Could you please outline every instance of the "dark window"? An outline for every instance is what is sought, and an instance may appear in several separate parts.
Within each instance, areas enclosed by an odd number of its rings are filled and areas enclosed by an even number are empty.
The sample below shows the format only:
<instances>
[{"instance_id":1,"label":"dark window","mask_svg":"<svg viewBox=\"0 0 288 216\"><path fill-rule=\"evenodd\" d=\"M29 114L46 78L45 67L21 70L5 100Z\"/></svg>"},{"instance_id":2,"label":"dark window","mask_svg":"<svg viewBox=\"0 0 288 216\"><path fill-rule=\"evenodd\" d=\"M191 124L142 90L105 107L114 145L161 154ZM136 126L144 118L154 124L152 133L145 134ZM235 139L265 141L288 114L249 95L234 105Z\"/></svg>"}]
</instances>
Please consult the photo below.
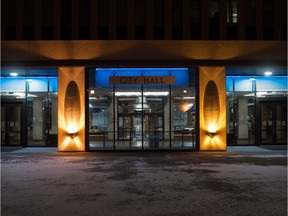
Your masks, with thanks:
<instances>
[{"instance_id":1,"label":"dark window","mask_svg":"<svg viewBox=\"0 0 288 216\"><path fill-rule=\"evenodd\" d=\"M287 0L282 0L282 14L281 12L282 16L282 40L287 40Z\"/></svg>"},{"instance_id":2,"label":"dark window","mask_svg":"<svg viewBox=\"0 0 288 216\"><path fill-rule=\"evenodd\" d=\"M8 0L10 1L5 1L5 8L1 7L2 15L1 15L2 17L4 13L5 19L4 17L5 23L5 24L2 23L2 27L6 26L5 27L5 39L8 40L15 40L16 38L16 16L12 16L11 14L15 14L16 12L16 0Z\"/></svg>"},{"instance_id":3,"label":"dark window","mask_svg":"<svg viewBox=\"0 0 288 216\"><path fill-rule=\"evenodd\" d=\"M42 1L42 38L45 40L49 40L53 39L53 0L44 0L46 1Z\"/></svg>"},{"instance_id":4,"label":"dark window","mask_svg":"<svg viewBox=\"0 0 288 216\"><path fill-rule=\"evenodd\" d=\"M256 9L255 0L246 0L245 16L246 18L246 39L249 40L255 40L256 38Z\"/></svg>"},{"instance_id":5,"label":"dark window","mask_svg":"<svg viewBox=\"0 0 288 216\"><path fill-rule=\"evenodd\" d=\"M33 40L34 38L34 32L35 8L34 0L25 0L24 7L23 15L24 27L24 40Z\"/></svg>"},{"instance_id":6,"label":"dark window","mask_svg":"<svg viewBox=\"0 0 288 216\"><path fill-rule=\"evenodd\" d=\"M16 38L16 26L6 26L5 29L5 40L15 40Z\"/></svg>"},{"instance_id":7,"label":"dark window","mask_svg":"<svg viewBox=\"0 0 288 216\"><path fill-rule=\"evenodd\" d=\"M201 13L200 0L191 0L190 3L190 7L191 31L191 39L198 40L202 39L201 38Z\"/></svg>"},{"instance_id":8,"label":"dark window","mask_svg":"<svg viewBox=\"0 0 288 216\"><path fill-rule=\"evenodd\" d=\"M117 0L116 15L116 39L127 39L127 11L127 0Z\"/></svg>"},{"instance_id":9,"label":"dark window","mask_svg":"<svg viewBox=\"0 0 288 216\"><path fill-rule=\"evenodd\" d=\"M79 1L79 26L80 24L79 28L80 32L79 33L79 39L82 40L86 40L90 39L90 0L83 0Z\"/></svg>"},{"instance_id":10,"label":"dark window","mask_svg":"<svg viewBox=\"0 0 288 216\"><path fill-rule=\"evenodd\" d=\"M238 21L238 17L237 4L237 0L228 0L227 3L227 23L237 23Z\"/></svg>"},{"instance_id":11,"label":"dark window","mask_svg":"<svg viewBox=\"0 0 288 216\"><path fill-rule=\"evenodd\" d=\"M217 0L209 0L209 6L208 4L209 14L209 38L213 40L219 39L219 1Z\"/></svg>"},{"instance_id":12,"label":"dark window","mask_svg":"<svg viewBox=\"0 0 288 216\"><path fill-rule=\"evenodd\" d=\"M183 0L173 0L172 3L172 39L174 39L178 40L183 39Z\"/></svg>"},{"instance_id":13,"label":"dark window","mask_svg":"<svg viewBox=\"0 0 288 216\"><path fill-rule=\"evenodd\" d=\"M72 1L70 0L62 0L61 9L61 39L64 40L71 40L72 36Z\"/></svg>"},{"instance_id":14,"label":"dark window","mask_svg":"<svg viewBox=\"0 0 288 216\"><path fill-rule=\"evenodd\" d=\"M33 40L34 38L34 26L25 26L24 29L24 40Z\"/></svg>"},{"instance_id":15,"label":"dark window","mask_svg":"<svg viewBox=\"0 0 288 216\"><path fill-rule=\"evenodd\" d=\"M153 3L154 3L153 7L154 11L154 39L164 39L164 4L164 0L154 0Z\"/></svg>"},{"instance_id":16,"label":"dark window","mask_svg":"<svg viewBox=\"0 0 288 216\"><path fill-rule=\"evenodd\" d=\"M108 39L109 37L108 23L109 9L109 4L108 6L109 1L105 0L98 0L98 39L103 40Z\"/></svg>"},{"instance_id":17,"label":"dark window","mask_svg":"<svg viewBox=\"0 0 288 216\"><path fill-rule=\"evenodd\" d=\"M236 40L238 37L238 29L237 25L238 19L237 2L237 0L228 0L227 3L227 38L231 40Z\"/></svg>"},{"instance_id":18,"label":"dark window","mask_svg":"<svg viewBox=\"0 0 288 216\"><path fill-rule=\"evenodd\" d=\"M52 40L53 38L53 27L51 26L43 26L42 29L42 36L43 40Z\"/></svg>"},{"instance_id":19,"label":"dark window","mask_svg":"<svg viewBox=\"0 0 288 216\"><path fill-rule=\"evenodd\" d=\"M263 17L264 29L263 36L265 40L270 40L274 39L274 5L274 1L270 0L264 0L263 3Z\"/></svg>"},{"instance_id":20,"label":"dark window","mask_svg":"<svg viewBox=\"0 0 288 216\"><path fill-rule=\"evenodd\" d=\"M134 14L135 20L135 39L142 40L146 38L146 0L135 0L135 16Z\"/></svg>"}]
</instances>

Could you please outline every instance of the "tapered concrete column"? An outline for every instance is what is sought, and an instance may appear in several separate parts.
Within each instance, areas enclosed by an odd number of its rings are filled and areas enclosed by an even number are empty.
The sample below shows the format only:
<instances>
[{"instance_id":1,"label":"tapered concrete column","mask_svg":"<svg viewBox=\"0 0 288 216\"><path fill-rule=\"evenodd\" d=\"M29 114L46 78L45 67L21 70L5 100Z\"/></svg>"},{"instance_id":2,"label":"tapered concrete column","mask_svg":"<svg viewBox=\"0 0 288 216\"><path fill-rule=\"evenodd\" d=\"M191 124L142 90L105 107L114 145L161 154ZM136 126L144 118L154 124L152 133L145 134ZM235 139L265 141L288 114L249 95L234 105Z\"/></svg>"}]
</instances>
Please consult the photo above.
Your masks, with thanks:
<instances>
[{"instance_id":1,"label":"tapered concrete column","mask_svg":"<svg viewBox=\"0 0 288 216\"><path fill-rule=\"evenodd\" d=\"M58 151L85 151L85 67L59 67L58 70Z\"/></svg>"},{"instance_id":2,"label":"tapered concrete column","mask_svg":"<svg viewBox=\"0 0 288 216\"><path fill-rule=\"evenodd\" d=\"M199 78L199 143L199 150L226 150L226 88L225 81L226 75L224 67L200 67Z\"/></svg>"}]
</instances>

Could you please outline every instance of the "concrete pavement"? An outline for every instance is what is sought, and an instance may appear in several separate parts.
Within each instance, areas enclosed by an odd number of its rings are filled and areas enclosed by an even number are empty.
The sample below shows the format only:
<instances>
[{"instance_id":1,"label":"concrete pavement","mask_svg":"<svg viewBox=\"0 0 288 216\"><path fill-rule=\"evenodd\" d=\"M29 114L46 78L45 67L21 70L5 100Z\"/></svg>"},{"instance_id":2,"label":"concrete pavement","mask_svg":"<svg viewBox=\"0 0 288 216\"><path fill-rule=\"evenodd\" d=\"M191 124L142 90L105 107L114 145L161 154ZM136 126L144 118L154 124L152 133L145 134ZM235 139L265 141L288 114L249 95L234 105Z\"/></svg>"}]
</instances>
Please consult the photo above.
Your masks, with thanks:
<instances>
[{"instance_id":1,"label":"concrete pavement","mask_svg":"<svg viewBox=\"0 0 288 216\"><path fill-rule=\"evenodd\" d=\"M287 153L284 149L267 147L228 147L227 152L110 152L58 153L56 148L28 148L12 151L2 152L1 159L1 216L39 215L44 216L57 215L61 216L72 215L78 216L99 215L109 216L136 215L174 216L181 215L222 215L268 215L287 216Z\"/></svg>"}]
</instances>

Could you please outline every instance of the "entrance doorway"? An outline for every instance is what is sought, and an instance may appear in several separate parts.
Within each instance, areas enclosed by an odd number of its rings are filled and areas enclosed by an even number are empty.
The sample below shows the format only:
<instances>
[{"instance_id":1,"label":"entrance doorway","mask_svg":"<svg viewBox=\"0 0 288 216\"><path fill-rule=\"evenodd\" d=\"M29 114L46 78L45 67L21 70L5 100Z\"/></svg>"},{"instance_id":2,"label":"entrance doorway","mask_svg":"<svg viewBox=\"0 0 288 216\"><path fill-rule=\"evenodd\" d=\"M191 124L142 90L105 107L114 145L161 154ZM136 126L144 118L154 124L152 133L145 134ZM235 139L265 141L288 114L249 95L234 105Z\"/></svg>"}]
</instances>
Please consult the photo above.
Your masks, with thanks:
<instances>
[{"instance_id":1,"label":"entrance doorway","mask_svg":"<svg viewBox=\"0 0 288 216\"><path fill-rule=\"evenodd\" d=\"M263 101L259 102L259 108L260 112L259 113L260 117L259 122L260 126L258 128L258 133L260 136L259 144L275 144L273 145L282 144L287 144L287 103L283 101Z\"/></svg>"},{"instance_id":2,"label":"entrance doorway","mask_svg":"<svg viewBox=\"0 0 288 216\"><path fill-rule=\"evenodd\" d=\"M197 140L196 138L198 126L197 102L196 93L197 70L185 68L92 68L87 71L89 78L89 118L89 137L87 149L90 151L105 150L152 150L197 149Z\"/></svg>"},{"instance_id":3,"label":"entrance doorway","mask_svg":"<svg viewBox=\"0 0 288 216\"><path fill-rule=\"evenodd\" d=\"M7 103L3 102L1 105L1 145L4 146L19 146L23 145L24 140L23 138L24 134L22 133L23 131L23 103L21 102L11 102Z\"/></svg>"},{"instance_id":4,"label":"entrance doorway","mask_svg":"<svg viewBox=\"0 0 288 216\"><path fill-rule=\"evenodd\" d=\"M157 133L157 136L161 137L162 140L164 136L160 134L164 131L164 122L163 124L164 118L163 113L150 113L144 112L143 115L141 111L136 111L133 113L119 113L118 116L118 140L130 140L135 141L140 140L147 138L155 137L155 133Z\"/></svg>"}]
</instances>

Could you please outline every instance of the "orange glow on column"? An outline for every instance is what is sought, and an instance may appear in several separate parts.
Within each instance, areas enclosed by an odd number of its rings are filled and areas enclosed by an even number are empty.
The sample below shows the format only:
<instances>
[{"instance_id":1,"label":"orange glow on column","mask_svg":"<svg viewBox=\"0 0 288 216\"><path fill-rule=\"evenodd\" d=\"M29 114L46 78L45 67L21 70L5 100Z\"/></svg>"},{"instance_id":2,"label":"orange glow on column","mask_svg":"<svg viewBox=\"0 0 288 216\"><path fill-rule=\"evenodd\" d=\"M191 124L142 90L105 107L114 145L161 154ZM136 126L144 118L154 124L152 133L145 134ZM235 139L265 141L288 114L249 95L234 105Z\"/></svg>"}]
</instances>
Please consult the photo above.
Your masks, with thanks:
<instances>
[{"instance_id":1,"label":"orange glow on column","mask_svg":"<svg viewBox=\"0 0 288 216\"><path fill-rule=\"evenodd\" d=\"M58 94L58 151L85 151L85 85L84 87L85 79L85 72L84 68L80 67L72 67L68 68L59 68L58 73L58 87L59 85Z\"/></svg>"},{"instance_id":2,"label":"orange glow on column","mask_svg":"<svg viewBox=\"0 0 288 216\"><path fill-rule=\"evenodd\" d=\"M200 150L226 150L226 88L225 81L226 77L225 72L225 68L217 67L200 67L199 86L199 99L200 131L199 136L200 134Z\"/></svg>"}]
</instances>

